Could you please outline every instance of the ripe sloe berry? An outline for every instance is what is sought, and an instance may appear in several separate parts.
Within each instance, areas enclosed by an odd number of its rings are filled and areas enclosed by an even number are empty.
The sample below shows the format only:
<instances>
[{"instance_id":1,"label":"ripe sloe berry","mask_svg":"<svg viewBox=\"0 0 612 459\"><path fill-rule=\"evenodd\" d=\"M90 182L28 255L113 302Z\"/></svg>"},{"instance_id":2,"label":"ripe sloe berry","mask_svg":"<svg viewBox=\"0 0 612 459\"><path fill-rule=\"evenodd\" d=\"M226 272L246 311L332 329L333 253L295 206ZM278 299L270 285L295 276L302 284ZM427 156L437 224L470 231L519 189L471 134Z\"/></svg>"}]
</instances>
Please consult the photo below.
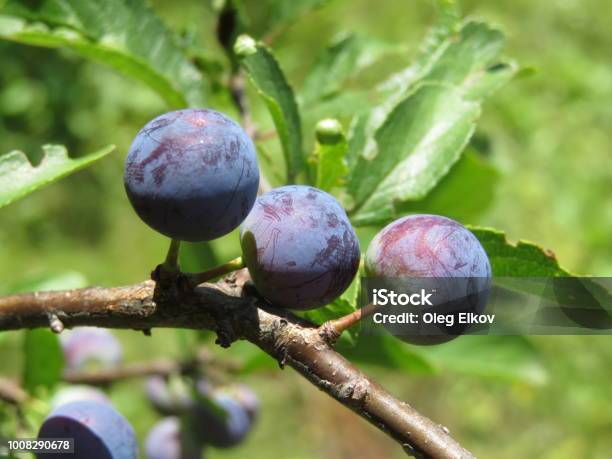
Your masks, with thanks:
<instances>
[{"instance_id":1,"label":"ripe sloe berry","mask_svg":"<svg viewBox=\"0 0 612 459\"><path fill-rule=\"evenodd\" d=\"M122 347L116 337L109 331L103 328L89 327L80 327L73 330L66 330L60 336L60 340L63 350L66 368L73 370L77 370L95 366L108 367L113 366L121 362L123 357Z\"/></svg>"},{"instance_id":2,"label":"ripe sloe berry","mask_svg":"<svg viewBox=\"0 0 612 459\"><path fill-rule=\"evenodd\" d=\"M161 420L154 425L148 433L144 444L146 459L201 459L203 447L197 439L193 437L192 433L182 428L179 418L175 417L168 417Z\"/></svg>"},{"instance_id":3,"label":"ripe sloe berry","mask_svg":"<svg viewBox=\"0 0 612 459\"><path fill-rule=\"evenodd\" d=\"M130 424L121 414L108 404L82 400L65 404L53 410L45 420L39 431L38 438L74 438L74 457L80 459L136 459L138 455L137 443L134 431ZM54 458L57 454L42 454L37 454L37 458Z\"/></svg>"},{"instance_id":4,"label":"ripe sloe berry","mask_svg":"<svg viewBox=\"0 0 612 459\"><path fill-rule=\"evenodd\" d=\"M140 218L155 230L171 238L188 241L207 241L223 236L237 227L245 218L253 205L259 185L259 173L254 145L244 130L230 118L216 111L208 109L185 109L164 114L154 119L144 126L132 143L125 164L124 184L129 199Z\"/></svg>"},{"instance_id":5,"label":"ripe sloe berry","mask_svg":"<svg viewBox=\"0 0 612 459\"><path fill-rule=\"evenodd\" d=\"M241 227L241 244L244 260L258 291L273 304L291 309L306 310L324 306L342 294L351 283L359 267L360 252L358 239L343 208L334 197L319 189L300 185L281 187L261 195L257 200L251 212Z\"/></svg>"},{"instance_id":6,"label":"ripe sloe berry","mask_svg":"<svg viewBox=\"0 0 612 459\"><path fill-rule=\"evenodd\" d=\"M467 228L455 221L445 217L433 215L413 215L396 220L385 227L374 237L366 253L365 265L367 276L389 279L392 285L394 279L408 280L414 289L426 288L434 291L431 297L432 305L418 310L421 314L428 311L443 315L451 314L455 319L452 327L441 324L424 324L424 315L420 315L420 324L392 326L387 327L399 338L414 344L436 344L452 339L466 330L469 325L459 324L458 315L462 313L481 314L485 308L491 282L491 268L487 254L478 240ZM407 310L416 306L408 305Z\"/></svg>"},{"instance_id":7,"label":"ripe sloe berry","mask_svg":"<svg viewBox=\"0 0 612 459\"><path fill-rule=\"evenodd\" d=\"M211 397L210 403L199 402L193 409L191 413L191 418L194 426L197 426L198 432L198 437L205 443L220 448L227 448L235 446L244 440L247 435L250 431L253 423L245 409L241 406L239 402L224 394L216 394Z\"/></svg>"},{"instance_id":8,"label":"ripe sloe berry","mask_svg":"<svg viewBox=\"0 0 612 459\"><path fill-rule=\"evenodd\" d=\"M251 420L254 420L257 416L259 411L260 405L259 397L257 395L251 388L244 384L235 383L221 387L215 390L215 394L224 395L235 400L245 409Z\"/></svg>"}]
</instances>

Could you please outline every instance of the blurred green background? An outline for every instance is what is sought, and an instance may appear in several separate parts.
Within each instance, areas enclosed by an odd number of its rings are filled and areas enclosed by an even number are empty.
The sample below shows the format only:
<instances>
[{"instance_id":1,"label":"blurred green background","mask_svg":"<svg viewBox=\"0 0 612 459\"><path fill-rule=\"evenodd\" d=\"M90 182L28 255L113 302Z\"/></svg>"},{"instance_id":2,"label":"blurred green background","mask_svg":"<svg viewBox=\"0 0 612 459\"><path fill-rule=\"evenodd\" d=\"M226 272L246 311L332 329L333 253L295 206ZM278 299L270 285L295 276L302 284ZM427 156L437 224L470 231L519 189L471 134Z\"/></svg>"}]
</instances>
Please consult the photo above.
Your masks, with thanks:
<instances>
[{"instance_id":1,"label":"blurred green background","mask_svg":"<svg viewBox=\"0 0 612 459\"><path fill-rule=\"evenodd\" d=\"M485 103L474 144L501 173L494 200L486 211L469 223L504 229L511 240L528 239L554 251L564 267L578 274L612 276L612 27L612 3L602 0L532 2L525 0L488 1L461 1L463 12L499 25L507 35L506 54L535 72L513 81ZM140 281L163 258L168 241L137 220L125 196L122 181L123 160L133 136L145 122L168 108L151 90L103 66L85 60L68 51L52 51L0 41L0 153L20 148L36 161L43 143L64 143L73 155L86 154L112 142L119 148L95 166L0 210L0 291L19 290L51 276L71 276L91 284L110 285ZM392 392L451 429L452 433L479 457L512 458L606 458L612 456L612 342L609 337L531 337L527 344L536 348L544 371L531 379L468 375L455 365L434 374L414 374L376 367L368 368ZM210 458L397 458L405 456L396 444L289 371L273 368L239 377L256 389L264 402L260 421L244 446L227 451L209 450ZM359 31L404 46L410 56L434 17L435 9L430 1L399 2L391 0L335 0L278 34L273 46L291 82L298 88L317 52L342 31ZM209 55L223 58L214 36L214 17L201 0L155 1L152 7L174 29L188 31ZM151 339L135 332L117 332L124 343L128 360L146 359L154 355L181 355L176 332L155 330ZM123 413L133 422L141 437L157 418L144 399L139 381L114 385L111 395ZM200 270L239 254L236 233L214 243L214 257L205 246L194 247L182 261L187 270ZM19 375L19 333L0 335L0 360L3 374ZM273 126L266 113L256 106L256 121L265 127ZM231 351L231 355L251 354L249 346L241 343ZM383 62L381 71L399 67L396 62ZM481 337L461 338L477 347ZM377 81L376 68L363 77ZM231 105L213 107L235 114ZM487 355L495 363L496 348Z\"/></svg>"}]
</instances>

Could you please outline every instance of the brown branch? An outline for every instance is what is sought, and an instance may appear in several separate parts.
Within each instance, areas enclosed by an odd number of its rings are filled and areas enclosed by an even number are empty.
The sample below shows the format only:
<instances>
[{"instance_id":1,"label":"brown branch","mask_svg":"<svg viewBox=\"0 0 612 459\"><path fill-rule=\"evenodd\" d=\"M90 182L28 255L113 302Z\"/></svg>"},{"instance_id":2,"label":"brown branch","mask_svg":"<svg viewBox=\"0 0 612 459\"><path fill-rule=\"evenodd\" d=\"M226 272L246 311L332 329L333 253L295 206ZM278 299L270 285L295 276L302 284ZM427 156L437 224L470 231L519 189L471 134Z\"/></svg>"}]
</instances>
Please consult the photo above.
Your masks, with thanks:
<instances>
[{"instance_id":1,"label":"brown branch","mask_svg":"<svg viewBox=\"0 0 612 459\"><path fill-rule=\"evenodd\" d=\"M243 367L238 362L227 360L220 360L202 348L193 358L181 361L166 359L158 359L151 361L130 363L111 367L91 370L68 370L64 372L63 380L73 384L106 385L121 380L151 376L169 376L175 374L189 374L196 373L206 365L231 373L237 373Z\"/></svg>"},{"instance_id":2,"label":"brown branch","mask_svg":"<svg viewBox=\"0 0 612 459\"><path fill-rule=\"evenodd\" d=\"M217 333L219 345L227 347L236 339L246 339L280 361L281 366L289 365L322 390L367 420L400 443L409 453L431 458L469 458L474 457L449 436L447 429L423 416L409 405L397 399L334 350L318 328L287 311L272 308L252 293L248 285L248 271L240 270L214 285L204 284L194 289L185 288L180 279L171 288L156 288L154 281L118 288L91 288L78 290L24 294L0 298L0 330L42 327L49 327L49 315L53 314L67 327L87 325L115 328L146 330L156 327L166 327L213 330Z\"/></svg>"},{"instance_id":3,"label":"brown branch","mask_svg":"<svg viewBox=\"0 0 612 459\"><path fill-rule=\"evenodd\" d=\"M163 376L179 373L182 369L180 363L170 360L159 360L148 362L138 362L120 366L86 371L74 370L66 370L63 375L63 380L69 383L75 384L104 385L121 380L142 377L158 375Z\"/></svg>"}]
</instances>

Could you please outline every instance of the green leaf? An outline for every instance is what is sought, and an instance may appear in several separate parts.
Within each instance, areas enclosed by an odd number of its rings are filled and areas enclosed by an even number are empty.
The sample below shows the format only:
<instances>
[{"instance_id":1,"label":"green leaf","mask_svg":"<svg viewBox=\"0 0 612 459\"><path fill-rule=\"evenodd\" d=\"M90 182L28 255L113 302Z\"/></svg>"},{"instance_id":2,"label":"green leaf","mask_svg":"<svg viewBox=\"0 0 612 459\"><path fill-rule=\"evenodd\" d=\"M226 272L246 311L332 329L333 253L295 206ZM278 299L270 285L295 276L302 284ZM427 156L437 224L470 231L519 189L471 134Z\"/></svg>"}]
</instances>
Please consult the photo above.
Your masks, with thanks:
<instances>
[{"instance_id":1,"label":"green leaf","mask_svg":"<svg viewBox=\"0 0 612 459\"><path fill-rule=\"evenodd\" d=\"M64 360L61 347L57 336L47 329L35 329L33 330L26 330L24 338L24 345L25 359L23 371L23 382L24 386L29 393L34 393L43 387L49 390L53 388L60 380L64 364Z\"/></svg>"},{"instance_id":2,"label":"green leaf","mask_svg":"<svg viewBox=\"0 0 612 459\"><path fill-rule=\"evenodd\" d=\"M478 153L468 148L450 171L427 196L422 199L398 204L395 209L399 214L416 213L424 213L444 215L462 222L473 221L490 206L494 197L494 193L499 177L498 171L481 157Z\"/></svg>"},{"instance_id":3,"label":"green leaf","mask_svg":"<svg viewBox=\"0 0 612 459\"><path fill-rule=\"evenodd\" d=\"M382 124L394 107L399 104L416 82L425 75L440 56L446 50L461 27L460 13L456 4L453 0L439 0L437 3L440 9L436 22L430 29L422 41L419 50L412 64L405 69L395 74L379 85L378 90L384 97L382 102L368 112L361 114L355 118L350 137L349 166L353 166L366 147L372 148L372 138L375 132Z\"/></svg>"},{"instance_id":4,"label":"green leaf","mask_svg":"<svg viewBox=\"0 0 612 459\"><path fill-rule=\"evenodd\" d=\"M370 160L361 155L349 177L348 189L355 201L357 207L351 211L351 219L355 225L373 224L391 219L396 215L395 202L422 199L441 177L446 174L456 160L472 134L475 126L473 120L479 116L480 110L478 105L464 99L459 91L452 87L435 84L428 84L422 86L395 108L375 135L377 152Z\"/></svg>"},{"instance_id":5,"label":"green leaf","mask_svg":"<svg viewBox=\"0 0 612 459\"><path fill-rule=\"evenodd\" d=\"M65 147L58 145L43 145L44 156L40 164L34 167L23 152L13 151L0 156L0 207L5 206L18 199L44 186L52 183L91 164L105 156L115 149L114 145L108 146L94 153L78 158L72 159L68 157Z\"/></svg>"},{"instance_id":6,"label":"green leaf","mask_svg":"<svg viewBox=\"0 0 612 459\"><path fill-rule=\"evenodd\" d=\"M317 125L316 132L317 140L312 157L312 161L316 166L316 187L325 191L329 191L342 185L348 172L345 156L348 148L348 144L339 122L334 119L326 119L321 121Z\"/></svg>"},{"instance_id":7,"label":"green leaf","mask_svg":"<svg viewBox=\"0 0 612 459\"><path fill-rule=\"evenodd\" d=\"M535 385L544 384L547 380L547 373L539 353L534 345L527 338L515 336L483 336L462 336L448 343L439 346L425 347L419 347L418 353L441 369L454 371L459 373L509 382L520 382Z\"/></svg>"},{"instance_id":8,"label":"green leaf","mask_svg":"<svg viewBox=\"0 0 612 459\"><path fill-rule=\"evenodd\" d=\"M388 111L399 102L416 82L427 74L440 57L452 43L455 37L462 27L461 15L455 0L437 0L439 11L435 23L429 30L420 45L418 52L411 65L390 77L380 85L379 90L390 98L378 110Z\"/></svg>"},{"instance_id":9,"label":"green leaf","mask_svg":"<svg viewBox=\"0 0 612 459\"><path fill-rule=\"evenodd\" d=\"M69 48L83 56L103 63L148 85L173 107L183 107L187 105L201 105L203 101L203 87L201 74L187 58L171 33L143 0L106 0L102 2L94 0L45 0L27 3L15 0L8 0L0 17L0 38L37 46Z\"/></svg>"},{"instance_id":10,"label":"green leaf","mask_svg":"<svg viewBox=\"0 0 612 459\"><path fill-rule=\"evenodd\" d=\"M357 75L363 70L373 64L385 55L396 50L396 47L374 38L351 34L336 39L321 53L308 74L299 95L302 107L309 107L318 100L340 92L346 80Z\"/></svg>"},{"instance_id":11,"label":"green leaf","mask_svg":"<svg viewBox=\"0 0 612 459\"><path fill-rule=\"evenodd\" d=\"M280 140L285 160L287 182L293 183L296 176L302 168L304 161L302 149L302 137L300 116L294 94L271 50L261 43L256 42L249 36L243 35L238 38L235 47L235 52L241 58L241 62L246 70L250 80L265 103L275 124Z\"/></svg>"},{"instance_id":12,"label":"green leaf","mask_svg":"<svg viewBox=\"0 0 612 459\"><path fill-rule=\"evenodd\" d=\"M512 244L507 241L506 236L503 232L486 228L470 227L483 246L490 260L495 281L498 286L512 290L538 296L557 303L572 305L577 304L583 309L590 309L596 312L593 320L601 326L608 324L610 317L606 311L612 304L612 293L605 284L592 278L580 278L561 267L552 251L543 249L534 243L523 241ZM555 284L550 278L566 278Z\"/></svg>"},{"instance_id":13,"label":"green leaf","mask_svg":"<svg viewBox=\"0 0 612 459\"><path fill-rule=\"evenodd\" d=\"M515 71L514 65L495 63L504 43L504 34L480 22L466 22L457 33L449 33L443 41L439 42L429 58L401 78L395 77L392 95L388 100L368 114L358 118L354 123L350 142L348 191L354 197L354 206L351 210L352 221L357 225L380 223L396 216L398 203L423 199L450 170L473 134L477 120L480 116L482 99L511 78ZM407 93L394 105L402 91L405 85Z\"/></svg>"},{"instance_id":14,"label":"green leaf","mask_svg":"<svg viewBox=\"0 0 612 459\"><path fill-rule=\"evenodd\" d=\"M482 244L490 260L494 277L547 277L572 276L569 272L561 268L554 254L549 250L545 250L532 242L520 241L515 244L508 243L504 232L488 228L470 227L470 229Z\"/></svg>"},{"instance_id":15,"label":"green leaf","mask_svg":"<svg viewBox=\"0 0 612 459\"><path fill-rule=\"evenodd\" d=\"M548 298L553 301L557 300L547 287L549 278L571 276L569 272L561 268L555 256L551 251L543 249L534 243L519 240L516 244L509 243L504 232L488 228L469 227L482 244L489 258L494 276L498 285L520 292L524 292ZM521 278L513 281L512 277Z\"/></svg>"}]
</instances>

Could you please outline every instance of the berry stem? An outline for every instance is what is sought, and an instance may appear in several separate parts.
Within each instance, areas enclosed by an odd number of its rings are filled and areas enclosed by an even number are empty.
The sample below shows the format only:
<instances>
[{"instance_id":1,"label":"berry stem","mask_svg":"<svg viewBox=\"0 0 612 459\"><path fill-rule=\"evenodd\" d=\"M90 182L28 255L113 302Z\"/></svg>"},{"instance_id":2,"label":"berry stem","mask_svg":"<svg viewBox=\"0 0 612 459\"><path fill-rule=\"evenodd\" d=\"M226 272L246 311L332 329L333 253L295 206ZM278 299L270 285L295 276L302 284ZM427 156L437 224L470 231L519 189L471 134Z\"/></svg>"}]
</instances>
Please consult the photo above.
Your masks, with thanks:
<instances>
[{"instance_id":1,"label":"berry stem","mask_svg":"<svg viewBox=\"0 0 612 459\"><path fill-rule=\"evenodd\" d=\"M163 269L168 272L179 272L179 262L180 240L172 239L166 258L162 266Z\"/></svg>"},{"instance_id":2,"label":"berry stem","mask_svg":"<svg viewBox=\"0 0 612 459\"><path fill-rule=\"evenodd\" d=\"M197 273L186 274L190 285L194 287L202 283L210 281L214 279L245 267L245 264L241 256L234 259L226 263L213 268L209 270Z\"/></svg>"},{"instance_id":3,"label":"berry stem","mask_svg":"<svg viewBox=\"0 0 612 459\"><path fill-rule=\"evenodd\" d=\"M343 332L351 327L356 325L359 321L368 317L375 313L381 306L370 303L351 313L333 320L328 321L319 327L331 337L332 341L335 341Z\"/></svg>"}]
</instances>

